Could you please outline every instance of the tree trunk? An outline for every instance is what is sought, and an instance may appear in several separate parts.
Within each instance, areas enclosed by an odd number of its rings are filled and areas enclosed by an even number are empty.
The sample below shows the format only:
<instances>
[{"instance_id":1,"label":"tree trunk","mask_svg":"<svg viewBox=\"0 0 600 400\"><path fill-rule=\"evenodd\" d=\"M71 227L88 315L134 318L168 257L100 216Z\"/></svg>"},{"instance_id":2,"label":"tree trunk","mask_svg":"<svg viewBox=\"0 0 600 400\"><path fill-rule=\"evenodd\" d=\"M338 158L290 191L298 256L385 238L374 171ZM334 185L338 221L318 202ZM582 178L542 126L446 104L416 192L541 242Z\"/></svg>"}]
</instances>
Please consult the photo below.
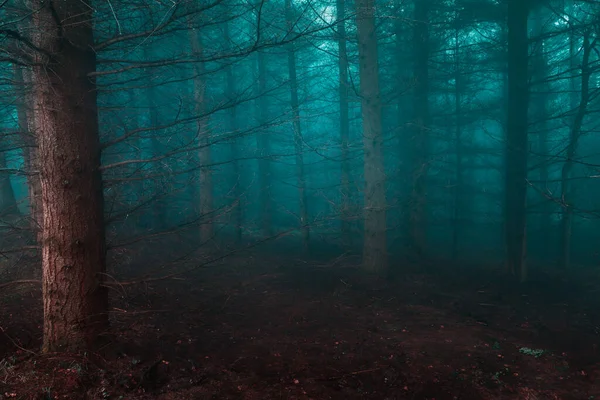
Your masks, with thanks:
<instances>
[{"instance_id":1,"label":"tree trunk","mask_svg":"<svg viewBox=\"0 0 600 400\"><path fill-rule=\"evenodd\" d=\"M264 236L269 237L273 236L272 216L274 212L273 207L271 181L270 146L266 124L268 116L268 105L266 97L267 83L266 85L267 76L265 55L262 51L258 51L257 58L257 62L258 78L257 82L258 90L258 97L256 106L257 120L259 128L256 138L258 153L258 164L259 174L258 178L259 186L259 205L260 209L259 214L260 222Z\"/></svg>"},{"instance_id":2,"label":"tree trunk","mask_svg":"<svg viewBox=\"0 0 600 400\"><path fill-rule=\"evenodd\" d=\"M464 184L464 171L463 148L462 132L463 128L462 117L462 73L460 59L460 36L458 27L456 27L455 32L454 65L454 77L455 83L454 87L455 115L456 120L455 129L455 155L456 159L454 193L454 208L452 230L453 228L452 247L452 259L457 262L460 255L460 240L462 232L462 216L464 211L463 198L465 189Z\"/></svg>"},{"instance_id":3,"label":"tree trunk","mask_svg":"<svg viewBox=\"0 0 600 400\"><path fill-rule=\"evenodd\" d=\"M543 248L548 245L548 237L551 230L551 221L550 219L553 207L553 201L549 198L550 192L547 186L549 177L548 164L549 166L548 131L548 111L547 109L549 86L546 81L548 77L548 62L544 50L544 40L541 38L544 33L544 25L546 14L546 10L541 7L535 11L533 34L537 39L533 56L533 66L532 70L536 79L538 87L537 93L532 93L532 111L533 116L537 122L537 156L540 182L539 189L542 193L539 222L538 220L539 241L542 243Z\"/></svg>"},{"instance_id":4,"label":"tree trunk","mask_svg":"<svg viewBox=\"0 0 600 400\"><path fill-rule=\"evenodd\" d=\"M108 292L102 285L106 257L102 183L100 171L100 149L97 110L97 93L95 80L87 76L96 69L96 55L93 50L92 9L85 3L74 0L64 0L60 2L34 0L33 5L34 44L45 52L38 52L32 76L33 90L33 116L40 156L42 205L43 214L42 237L44 328L43 351L85 352L91 350L108 327Z\"/></svg>"},{"instance_id":5,"label":"tree trunk","mask_svg":"<svg viewBox=\"0 0 600 400\"><path fill-rule=\"evenodd\" d=\"M42 211L41 198L41 188L39 171L38 152L35 135L35 129L31 113L32 102L31 95L31 72L18 65L13 65L13 70L15 83L21 87L22 93L17 104L17 115L21 140L23 147L24 168L27 174L27 180L29 204L30 215L29 216L30 225L33 235L37 243L41 243Z\"/></svg>"},{"instance_id":6,"label":"tree trunk","mask_svg":"<svg viewBox=\"0 0 600 400\"><path fill-rule=\"evenodd\" d=\"M246 203L242 201L242 173L239 160L240 158L239 139L237 136L238 127L237 112L237 106L231 104L228 111L229 115L229 129L231 134L235 136L230 139L230 150L233 161L233 182L232 182L234 198L233 214L234 218L235 238L237 244L240 244L243 238L243 211ZM236 88L234 71L233 67L230 63L226 68L227 92L227 97L229 102L236 103ZM224 29L224 34L226 43L231 42L229 22L225 22Z\"/></svg>"},{"instance_id":7,"label":"tree trunk","mask_svg":"<svg viewBox=\"0 0 600 400\"><path fill-rule=\"evenodd\" d=\"M20 215L12 185L10 181L10 173L4 172L0 174L0 220L4 223L12 224ZM6 154L4 151L0 151L0 169L7 169L6 158Z\"/></svg>"},{"instance_id":8,"label":"tree trunk","mask_svg":"<svg viewBox=\"0 0 600 400\"><path fill-rule=\"evenodd\" d=\"M350 220L351 220L350 209L351 201L350 182L349 141L349 113L348 92L349 88L348 75L348 62L346 32L345 21L345 0L336 0L337 15L338 43L339 58L338 60L339 82L338 90L339 94L339 131L341 146L341 226L342 240L345 247L349 247L351 243Z\"/></svg>"},{"instance_id":9,"label":"tree trunk","mask_svg":"<svg viewBox=\"0 0 600 400\"><path fill-rule=\"evenodd\" d=\"M429 0L420 0L415 3L415 16L413 44L414 66L414 73L416 84L414 91L414 125L411 167L412 191L410 198L409 229L410 241L409 247L417 258L421 258L425 255L426 241L426 222L425 218L426 188L426 180L429 167L428 131L430 122L429 109Z\"/></svg>"},{"instance_id":10,"label":"tree trunk","mask_svg":"<svg viewBox=\"0 0 600 400\"><path fill-rule=\"evenodd\" d=\"M506 144L505 207L506 222L505 231L505 238L507 249L507 266L510 273L522 281L527 280L526 257L526 205L527 183L528 137L528 114L529 98L528 75L528 33L527 29L528 9L528 3L521 0L509 0L508 7L508 106Z\"/></svg>"},{"instance_id":11,"label":"tree trunk","mask_svg":"<svg viewBox=\"0 0 600 400\"><path fill-rule=\"evenodd\" d=\"M561 172L561 199L563 210L561 217L561 267L565 269L569 268L571 264L571 242L574 205L573 206L574 193L571 181L572 177L572 171L576 155L578 142L581 135L581 130L590 98L590 79L592 72L590 65L590 55L596 44L597 38L590 43L590 33L588 31L584 33L583 54L581 64L581 95L570 131L568 144L566 154L566 160L563 165Z\"/></svg>"},{"instance_id":12,"label":"tree trunk","mask_svg":"<svg viewBox=\"0 0 600 400\"><path fill-rule=\"evenodd\" d=\"M154 221L153 223L157 230L161 231L168 227L168 202L166 198L168 190L165 186L169 183L167 178L162 176L154 179L153 189L157 198L153 202L152 212ZM160 111L156 101L158 97L155 84L148 82L146 93L150 126L156 129L160 123ZM154 131L150 139L150 146L152 157L158 157L165 152L160 139L161 131ZM153 176L161 170L161 165L163 161L152 162L151 168ZM152 52L148 45L144 50L144 56L146 60L152 60ZM149 79L152 75L153 71L149 68L146 72Z\"/></svg>"},{"instance_id":13,"label":"tree trunk","mask_svg":"<svg viewBox=\"0 0 600 400\"><path fill-rule=\"evenodd\" d=\"M290 82L290 90L294 137L296 177L297 181L299 201L300 221L304 250L307 251L309 247L310 235L310 229L308 221L308 214L303 154L304 149L300 118L296 64L295 48L294 42L288 43L288 70ZM285 0L286 16L288 29L292 30L294 25L291 0Z\"/></svg>"},{"instance_id":14,"label":"tree trunk","mask_svg":"<svg viewBox=\"0 0 600 400\"><path fill-rule=\"evenodd\" d=\"M209 131L207 117L202 116L206 113L205 100L205 70L203 61L194 62L193 92L194 102L194 111L196 115L197 131L198 143L200 147L199 151L200 173L199 187L200 205L199 211L201 220L200 233L200 240L202 244L209 244L214 239L214 222L215 216L210 214L214 211L213 184L212 180L211 161L210 130ZM189 27L190 42L193 56L201 59L203 52L203 48L200 37L200 32L193 26Z\"/></svg>"},{"instance_id":15,"label":"tree trunk","mask_svg":"<svg viewBox=\"0 0 600 400\"><path fill-rule=\"evenodd\" d=\"M374 11L375 5L374 0L356 0L357 18L360 88L363 128L364 162L364 177L365 181L364 196L364 233L363 266L368 272L383 273L387 271L386 215L385 171L384 167L382 145L382 113L379 83L378 58Z\"/></svg>"}]
</instances>

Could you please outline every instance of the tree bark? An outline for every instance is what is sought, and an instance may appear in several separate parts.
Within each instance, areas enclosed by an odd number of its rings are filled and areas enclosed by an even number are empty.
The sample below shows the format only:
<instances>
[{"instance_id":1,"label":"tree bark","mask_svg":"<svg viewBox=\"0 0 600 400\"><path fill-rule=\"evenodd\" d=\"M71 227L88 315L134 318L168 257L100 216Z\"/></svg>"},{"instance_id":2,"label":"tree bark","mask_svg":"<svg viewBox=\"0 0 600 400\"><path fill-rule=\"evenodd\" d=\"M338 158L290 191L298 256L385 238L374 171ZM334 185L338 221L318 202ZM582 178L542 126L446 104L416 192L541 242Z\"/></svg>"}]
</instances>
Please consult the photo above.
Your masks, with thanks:
<instances>
[{"instance_id":1,"label":"tree bark","mask_svg":"<svg viewBox=\"0 0 600 400\"><path fill-rule=\"evenodd\" d=\"M349 110L348 93L349 89L348 74L348 62L347 45L345 21L345 0L336 0L337 15L338 45L339 58L338 59L339 83L338 87L339 95L339 132L341 148L341 228L342 240L345 247L349 247L351 243L350 220L351 220L350 209L351 202L350 183L349 140Z\"/></svg>"},{"instance_id":2,"label":"tree bark","mask_svg":"<svg viewBox=\"0 0 600 400\"><path fill-rule=\"evenodd\" d=\"M302 234L303 246L305 251L308 251L310 238L310 228L308 222L308 207L307 202L303 155L304 147L300 119L300 115L298 93L297 68L296 63L295 46L294 41L288 44L287 54L288 58L288 71L290 82L290 90L292 114L293 119L292 123L293 127L295 151L295 157L296 177L298 190L300 219L300 227ZM294 25L291 0L285 0L286 16L288 29L292 30Z\"/></svg>"},{"instance_id":3,"label":"tree bark","mask_svg":"<svg viewBox=\"0 0 600 400\"><path fill-rule=\"evenodd\" d=\"M108 327L108 292L102 285L106 266L106 252L104 227L102 182L100 171L100 151L96 86L94 79L87 76L96 70L96 55L93 50L92 9L86 4L76 0L50 1L34 0L33 5L34 44L45 52L38 52L32 76L33 92L33 116L40 155L42 207L43 212L42 245L44 324L43 352L84 352L92 350Z\"/></svg>"},{"instance_id":4,"label":"tree bark","mask_svg":"<svg viewBox=\"0 0 600 400\"><path fill-rule=\"evenodd\" d=\"M529 9L528 2L521 0L508 0L508 103L505 170L505 239L507 251L507 268L510 273L522 282L527 279L526 253L526 206L527 184L528 138L528 117L529 97L528 74L528 35L527 24Z\"/></svg>"},{"instance_id":5,"label":"tree bark","mask_svg":"<svg viewBox=\"0 0 600 400\"><path fill-rule=\"evenodd\" d=\"M379 86L378 55L374 11L375 5L374 0L356 0L357 18L360 88L363 128L364 162L364 177L365 181L364 196L364 233L363 266L368 272L383 273L387 271L386 211L385 175L382 146L382 117L381 98Z\"/></svg>"}]
</instances>

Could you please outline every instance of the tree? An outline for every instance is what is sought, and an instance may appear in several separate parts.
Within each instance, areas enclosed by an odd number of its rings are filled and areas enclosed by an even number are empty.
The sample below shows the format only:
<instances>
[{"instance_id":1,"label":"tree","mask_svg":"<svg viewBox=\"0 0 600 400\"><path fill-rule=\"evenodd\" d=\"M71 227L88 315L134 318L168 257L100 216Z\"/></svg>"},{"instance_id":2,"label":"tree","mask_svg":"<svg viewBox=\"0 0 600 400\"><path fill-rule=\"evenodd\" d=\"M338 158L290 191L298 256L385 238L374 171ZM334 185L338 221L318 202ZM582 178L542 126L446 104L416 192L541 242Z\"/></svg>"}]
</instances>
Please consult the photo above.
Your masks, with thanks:
<instances>
[{"instance_id":1,"label":"tree","mask_svg":"<svg viewBox=\"0 0 600 400\"><path fill-rule=\"evenodd\" d=\"M345 0L336 0L338 48L338 68L339 80L338 84L339 98L339 134L341 149L341 224L342 239L345 246L350 244L350 195L349 134L349 108L348 93L349 89L348 74L348 58L345 19Z\"/></svg>"},{"instance_id":2,"label":"tree","mask_svg":"<svg viewBox=\"0 0 600 400\"><path fill-rule=\"evenodd\" d=\"M508 5L508 95L506 135L505 172L505 235L507 266L509 272L521 281L526 281L527 273L525 261L526 253L526 214L528 143L528 113L529 99L528 66L528 23L529 5L527 1L517 0L509 0Z\"/></svg>"},{"instance_id":3,"label":"tree","mask_svg":"<svg viewBox=\"0 0 600 400\"><path fill-rule=\"evenodd\" d=\"M239 160L241 156L237 137L232 137L230 141L231 158L233 159L233 174L232 179L234 180L232 184L235 204L234 204L232 212L234 216L235 224L235 237L237 244L241 243L243 237L242 230L244 208L245 204L242 200L242 174ZM227 101L233 104L235 103L236 86L233 66L230 62L226 67L226 93ZM233 134L238 131L237 108L234 104L228 109L229 130ZM224 39L228 44L231 40L229 21L225 21L223 27Z\"/></svg>"},{"instance_id":4,"label":"tree","mask_svg":"<svg viewBox=\"0 0 600 400\"><path fill-rule=\"evenodd\" d=\"M430 50L429 35L429 28L430 0L419 0L415 2L413 40L414 74L416 85L414 92L414 105L413 111L414 117L412 135L411 159L412 174L411 172L412 185L410 198L409 225L410 247L412 252L418 257L422 257L425 251L426 243L426 223L425 219L426 183L427 173L429 166L428 153L430 122L429 97L429 54Z\"/></svg>"},{"instance_id":5,"label":"tree","mask_svg":"<svg viewBox=\"0 0 600 400\"><path fill-rule=\"evenodd\" d=\"M9 222L13 222L19 215L19 211L15 197L14 191L10 179L10 174L5 172L0 175L0 215L4 223ZM7 170L6 154L4 151L0 151L0 170Z\"/></svg>"},{"instance_id":6,"label":"tree","mask_svg":"<svg viewBox=\"0 0 600 400\"><path fill-rule=\"evenodd\" d=\"M363 267L367 270L372 272L381 273L387 270L386 213L385 177L382 144L383 140L381 98L379 84L378 57L374 10L375 6L374 0L358 0L356 4L357 10L357 19L359 62L360 88L363 130L364 162L364 232Z\"/></svg>"},{"instance_id":7,"label":"tree","mask_svg":"<svg viewBox=\"0 0 600 400\"><path fill-rule=\"evenodd\" d=\"M593 69L590 64L590 56L592 52L596 47L597 39L590 40L590 31L586 29L583 40L583 53L581 63L581 86L579 103L575 108L575 115L569 131L569 137L566 152L566 159L561 170L561 196L563 211L561 215L561 266L565 269L569 268L571 263L571 246L572 224L574 207L573 204L574 199L573 190L571 183L573 166L579 140L581 136L583 123L590 100L590 80ZM573 58L573 44L571 44L570 53ZM571 82L575 81L574 77Z\"/></svg>"},{"instance_id":8,"label":"tree","mask_svg":"<svg viewBox=\"0 0 600 400\"><path fill-rule=\"evenodd\" d=\"M199 147L200 177L199 181L200 189L199 191L200 201L199 213L202 220L200 228L200 240L203 244L213 240L214 232L212 213L214 208L212 172L210 167L211 161L211 137L207 119L204 115L206 114L205 81L205 73L204 62L202 61L203 49L200 33L197 27L190 23L189 28L189 33L191 49L193 54L198 60L194 65L193 90L194 111L196 115L196 124Z\"/></svg>"},{"instance_id":9,"label":"tree","mask_svg":"<svg viewBox=\"0 0 600 400\"><path fill-rule=\"evenodd\" d=\"M258 167L259 215L260 223L264 237L269 237L273 235L273 195L271 185L272 173L272 169L270 161L271 151L270 141L267 133L264 128L256 134L256 144L258 152ZM268 120L268 104L266 96L267 88L267 75L266 54L259 50L256 58L257 80L256 84L259 96L255 103L255 107L258 125L262 127L266 125Z\"/></svg>"},{"instance_id":10,"label":"tree","mask_svg":"<svg viewBox=\"0 0 600 400\"><path fill-rule=\"evenodd\" d=\"M44 327L43 351L47 352L64 351L89 351L108 328L108 293L103 284L106 262L102 183L100 169L100 150L96 86L95 81L90 75L96 68L96 54L93 48L93 10L85 3L75 0L57 2L36 0L31 2L33 23L33 42L37 49L32 69L33 101L33 117L39 151L43 221L42 226L42 252Z\"/></svg>"},{"instance_id":11,"label":"tree","mask_svg":"<svg viewBox=\"0 0 600 400\"><path fill-rule=\"evenodd\" d=\"M288 71L290 82L290 95L293 121L292 121L294 137L296 177L298 189L300 216L299 214L304 249L308 250L310 235L310 228L308 222L308 209L306 191L303 154L304 149L300 117L298 93L298 85L296 59L295 42L290 42L287 49L288 63ZM285 0L285 8L287 27L292 32L294 25L293 12L291 0Z\"/></svg>"}]
</instances>

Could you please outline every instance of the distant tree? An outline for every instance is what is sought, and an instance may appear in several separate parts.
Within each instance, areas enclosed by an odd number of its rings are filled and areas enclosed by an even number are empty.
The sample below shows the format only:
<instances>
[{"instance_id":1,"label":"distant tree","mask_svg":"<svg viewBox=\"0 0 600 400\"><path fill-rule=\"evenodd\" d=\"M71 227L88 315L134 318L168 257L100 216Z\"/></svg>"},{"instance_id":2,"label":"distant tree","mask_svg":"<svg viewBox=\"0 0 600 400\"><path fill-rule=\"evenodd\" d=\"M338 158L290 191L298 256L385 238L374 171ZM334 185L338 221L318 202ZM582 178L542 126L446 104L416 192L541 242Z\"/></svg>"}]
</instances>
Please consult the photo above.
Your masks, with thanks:
<instances>
[{"instance_id":1,"label":"distant tree","mask_svg":"<svg viewBox=\"0 0 600 400\"><path fill-rule=\"evenodd\" d=\"M507 13L508 43L508 102L507 107L505 177L505 236L507 265L508 271L521 281L527 280L526 260L526 210L527 188L528 134L529 86L528 77L528 24L529 6L528 2L520 0L509 0Z\"/></svg>"},{"instance_id":2,"label":"distant tree","mask_svg":"<svg viewBox=\"0 0 600 400\"><path fill-rule=\"evenodd\" d=\"M304 140L302 134L302 128L300 116L300 107L298 95L298 84L296 58L295 42L290 42L287 46L288 68L288 72L290 83L290 94L292 114L292 121L294 140L296 179L298 188L300 225L302 234L302 239L305 250L308 250L310 238L310 228L308 218L308 208L306 192L306 184L304 168ZM285 9L287 28L290 32L293 32L295 23L292 0L285 0Z\"/></svg>"},{"instance_id":3,"label":"distant tree","mask_svg":"<svg viewBox=\"0 0 600 400\"><path fill-rule=\"evenodd\" d=\"M566 160L563 165L561 171L561 196L563 211L561 215L561 266L566 269L570 267L571 263L571 242L574 207L574 197L572 183L572 171L577 148L581 136L584 119L586 115L590 100L590 80L593 70L590 60L591 53L597 49L597 38L591 39L592 34L590 29L586 29L583 35L583 54L581 58L581 72L580 77L581 81L579 102L576 104L574 117L570 127L566 153ZM571 57L575 58L574 51L574 40L571 38L570 53ZM570 80L574 84L575 78Z\"/></svg>"},{"instance_id":4,"label":"distant tree","mask_svg":"<svg viewBox=\"0 0 600 400\"><path fill-rule=\"evenodd\" d=\"M271 142L266 128L262 128L256 135L256 145L258 152L258 177L259 203L259 219L263 236L268 237L273 236L273 209L272 166L270 161L271 151ZM262 127L267 125L269 115L269 103L267 97L267 56L264 51L258 50L256 57L256 69L257 75L256 88L259 96L255 102L256 117L258 125Z\"/></svg>"},{"instance_id":5,"label":"distant tree","mask_svg":"<svg viewBox=\"0 0 600 400\"><path fill-rule=\"evenodd\" d=\"M377 273L382 273L387 270L388 262L386 234L386 184L383 154L382 109L379 81L377 39L375 25L375 0L359 0L356 2L357 14L356 19L358 34L359 67L363 133L364 159L364 232L363 265L366 270Z\"/></svg>"},{"instance_id":6,"label":"distant tree","mask_svg":"<svg viewBox=\"0 0 600 400\"><path fill-rule=\"evenodd\" d=\"M429 104L430 88L429 63L430 51L430 12L432 0L417 0L414 4L414 21L412 49L414 71L413 75L415 82L413 104L413 118L410 142L411 158L410 162L412 170L411 175L412 185L409 203L409 227L410 249L417 257L421 257L425 254L426 246L426 235L427 223L425 219L426 213L426 183L428 171L430 167L429 154L431 121Z\"/></svg>"},{"instance_id":7,"label":"distant tree","mask_svg":"<svg viewBox=\"0 0 600 400\"><path fill-rule=\"evenodd\" d=\"M212 214L214 210L213 183L213 174L210 166L212 158L211 155L211 137L208 119L205 115L207 111L206 106L206 97L205 68L203 59L203 46L200 27L196 26L195 22L190 21L188 34L190 39L190 45L193 57L198 61L194 63L193 92L194 112L196 116L196 134L199 150L198 158L200 164L199 173L199 213L202 219L200 227L200 239L201 243L207 243L213 240L214 236L214 230ZM203 15L199 14L194 16L200 20Z\"/></svg>"},{"instance_id":8,"label":"distant tree","mask_svg":"<svg viewBox=\"0 0 600 400\"><path fill-rule=\"evenodd\" d=\"M341 223L342 239L345 246L349 245L351 241L350 234L350 202L351 198L350 187L350 162L349 147L350 143L349 134L350 129L349 112L349 97L350 85L348 77L348 58L346 30L346 5L345 0L336 0L337 26L338 58L338 70L339 80L338 84L339 100L339 136L341 151L341 216L340 214Z\"/></svg>"}]
</instances>

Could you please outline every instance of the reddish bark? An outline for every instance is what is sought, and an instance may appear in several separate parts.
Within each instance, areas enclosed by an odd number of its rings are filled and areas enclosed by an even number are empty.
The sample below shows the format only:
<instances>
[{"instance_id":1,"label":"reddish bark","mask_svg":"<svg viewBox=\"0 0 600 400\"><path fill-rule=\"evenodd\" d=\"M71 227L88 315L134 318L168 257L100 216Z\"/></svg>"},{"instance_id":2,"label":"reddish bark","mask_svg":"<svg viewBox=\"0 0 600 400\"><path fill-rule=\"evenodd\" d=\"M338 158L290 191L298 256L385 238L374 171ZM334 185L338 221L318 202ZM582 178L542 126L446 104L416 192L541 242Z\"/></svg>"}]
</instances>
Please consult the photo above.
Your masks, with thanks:
<instances>
[{"instance_id":1,"label":"reddish bark","mask_svg":"<svg viewBox=\"0 0 600 400\"><path fill-rule=\"evenodd\" d=\"M38 52L32 76L33 92L33 117L39 151L43 221L42 226L42 249L44 328L43 351L48 352L61 351L78 352L89 351L108 327L107 305L108 301L107 291L102 285L106 257L103 214L103 199L100 169L100 153L96 85L89 75L96 68L96 56L93 50L92 9L84 3L76 0L46 1L35 0L33 6L34 42L44 52Z\"/></svg>"}]
</instances>

